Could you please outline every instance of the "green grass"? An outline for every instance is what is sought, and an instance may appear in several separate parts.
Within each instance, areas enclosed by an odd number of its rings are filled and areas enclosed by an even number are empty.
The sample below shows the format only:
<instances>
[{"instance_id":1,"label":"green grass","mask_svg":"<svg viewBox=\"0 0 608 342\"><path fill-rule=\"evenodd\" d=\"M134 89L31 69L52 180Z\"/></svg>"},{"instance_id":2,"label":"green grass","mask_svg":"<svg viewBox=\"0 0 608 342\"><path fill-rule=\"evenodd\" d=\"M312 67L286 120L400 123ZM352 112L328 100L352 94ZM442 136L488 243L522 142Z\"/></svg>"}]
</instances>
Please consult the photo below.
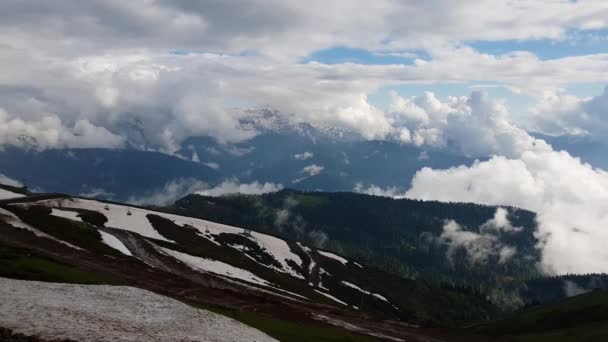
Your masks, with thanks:
<instances>
[{"instance_id":1,"label":"green grass","mask_svg":"<svg viewBox=\"0 0 608 342\"><path fill-rule=\"evenodd\" d=\"M608 292L598 291L566 299L557 303L540 306L522 311L509 318L475 327L476 331L493 335L510 336L519 341L599 341L608 340Z\"/></svg>"},{"instance_id":2,"label":"green grass","mask_svg":"<svg viewBox=\"0 0 608 342\"><path fill-rule=\"evenodd\" d=\"M73 266L67 265L41 256L35 255L28 251L4 245L0 245L0 276L4 277L27 280L33 280L51 282L71 283L82 284L110 284L114 283L111 278L95 273L83 271Z\"/></svg>"},{"instance_id":3,"label":"green grass","mask_svg":"<svg viewBox=\"0 0 608 342\"><path fill-rule=\"evenodd\" d=\"M217 306L203 305L196 303L187 303L195 307L211 311L236 320L251 327L255 328L281 341L298 342L308 342L312 341L319 342L371 342L376 340L358 335L350 334L342 330L327 327L323 327L307 324L299 324L287 321L276 319L253 313L247 312L242 312Z\"/></svg>"}]
</instances>

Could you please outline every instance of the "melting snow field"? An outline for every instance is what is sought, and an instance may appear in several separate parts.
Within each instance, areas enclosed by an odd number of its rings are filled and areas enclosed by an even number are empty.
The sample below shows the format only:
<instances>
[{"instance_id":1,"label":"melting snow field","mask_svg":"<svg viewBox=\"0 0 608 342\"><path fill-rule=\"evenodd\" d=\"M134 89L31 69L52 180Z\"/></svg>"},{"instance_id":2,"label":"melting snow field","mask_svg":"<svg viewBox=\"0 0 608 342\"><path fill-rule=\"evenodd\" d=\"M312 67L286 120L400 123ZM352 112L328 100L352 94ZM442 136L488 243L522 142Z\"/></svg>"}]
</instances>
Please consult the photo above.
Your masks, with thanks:
<instances>
[{"instance_id":1,"label":"melting snow field","mask_svg":"<svg viewBox=\"0 0 608 342\"><path fill-rule=\"evenodd\" d=\"M194 308L175 300L136 288L119 286L101 286L60 284L15 280L0 278L0 326L28 335L36 335L46 339L71 339L79 341L213 341L221 342L244 341L268 342L276 340L257 330L229 318L203 310Z\"/></svg>"},{"instance_id":2,"label":"melting snow field","mask_svg":"<svg viewBox=\"0 0 608 342\"><path fill-rule=\"evenodd\" d=\"M219 261L207 259L186 254L162 247L157 247L161 252L174 258L180 261L191 268L197 270L214 273L220 275L238 279L249 282L261 285L272 285L265 280L258 277L254 274L250 272Z\"/></svg>"},{"instance_id":3,"label":"melting snow field","mask_svg":"<svg viewBox=\"0 0 608 342\"><path fill-rule=\"evenodd\" d=\"M199 236L209 239L217 244L213 239L213 235L218 235L222 233L237 234L243 233L243 229L204 220L169 214L121 205L109 204L98 201L74 198L68 199L54 199L34 202L38 205L44 205L50 207L85 209L99 212L107 217L108 221L104 226L132 231L146 237L172 242L161 235L154 229L146 216L150 214L157 215L173 221L176 225L183 226L187 225L195 228L200 232ZM249 238L263 247L282 265L282 269L277 270L298 278L304 278L287 264L289 258L301 266L302 260L298 255L292 252L289 246L284 240L268 235L252 232ZM69 211L61 210L53 210L53 215L74 219Z\"/></svg>"},{"instance_id":4,"label":"melting snow field","mask_svg":"<svg viewBox=\"0 0 608 342\"><path fill-rule=\"evenodd\" d=\"M25 197L24 195L12 192L4 189L0 189L0 200L3 200L16 198Z\"/></svg>"}]
</instances>

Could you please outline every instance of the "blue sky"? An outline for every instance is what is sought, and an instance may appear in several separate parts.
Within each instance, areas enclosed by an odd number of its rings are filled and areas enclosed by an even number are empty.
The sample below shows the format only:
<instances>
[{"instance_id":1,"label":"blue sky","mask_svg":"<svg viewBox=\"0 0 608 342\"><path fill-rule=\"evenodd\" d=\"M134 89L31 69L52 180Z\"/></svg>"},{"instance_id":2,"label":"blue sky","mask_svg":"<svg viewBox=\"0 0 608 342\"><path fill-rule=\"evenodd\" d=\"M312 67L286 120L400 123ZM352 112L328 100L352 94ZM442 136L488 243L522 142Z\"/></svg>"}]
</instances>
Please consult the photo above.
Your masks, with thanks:
<instances>
[{"instance_id":1,"label":"blue sky","mask_svg":"<svg viewBox=\"0 0 608 342\"><path fill-rule=\"evenodd\" d=\"M547 61L561 58L608 53L608 30L574 30L569 32L561 39L486 41L462 42L463 46L469 46L480 53L497 56L507 55L517 51L523 51L531 53L541 60ZM390 103L390 92L394 91L403 96L417 96L426 91L433 92L438 98L443 99L449 96L465 96L476 90L480 90L495 98L504 99L515 116L523 116L535 102L534 98L529 95L515 93L498 83L486 82L463 82L461 83L441 83L407 84L383 87L369 95L369 102L381 109L386 109ZM412 65L415 58L430 60L429 54L422 50L389 53L369 51L362 49L340 46L316 51L299 61L304 64L313 61L331 65L335 64L352 63L366 65L389 65L393 64ZM605 83L578 83L568 84L562 88L568 93L580 97L586 97L595 96L602 93Z\"/></svg>"},{"instance_id":2,"label":"blue sky","mask_svg":"<svg viewBox=\"0 0 608 342\"><path fill-rule=\"evenodd\" d=\"M335 47L330 49L318 50L302 60L302 63L313 61L315 61L327 64L334 64L351 63L371 65L405 64L411 64L415 57L406 57L389 54L391 53L372 52L361 49L345 47ZM410 54L417 56L417 58L425 58L426 54L421 51L411 51Z\"/></svg>"}]
</instances>

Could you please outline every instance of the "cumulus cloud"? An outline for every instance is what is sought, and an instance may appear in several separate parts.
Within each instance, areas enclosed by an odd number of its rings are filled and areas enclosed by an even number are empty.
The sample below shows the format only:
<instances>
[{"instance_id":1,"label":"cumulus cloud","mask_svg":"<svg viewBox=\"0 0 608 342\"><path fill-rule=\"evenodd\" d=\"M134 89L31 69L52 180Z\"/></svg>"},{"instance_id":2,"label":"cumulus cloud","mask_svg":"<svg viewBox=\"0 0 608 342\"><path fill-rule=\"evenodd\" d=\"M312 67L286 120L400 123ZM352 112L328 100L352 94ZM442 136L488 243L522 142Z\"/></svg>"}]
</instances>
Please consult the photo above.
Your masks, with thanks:
<instances>
[{"instance_id":1,"label":"cumulus cloud","mask_svg":"<svg viewBox=\"0 0 608 342\"><path fill-rule=\"evenodd\" d=\"M604 243L608 238L608 220L606 203L608 203L608 173L602 170L596 169L563 151L559 152L551 150L532 150L524 152L518 159L497 156L482 162L476 162L470 166L461 166L443 170L425 168L419 171L413 179L411 188L406 195L411 198L427 200L470 202L516 206L536 212L538 226L536 234L542 254L542 266L545 271L555 273L577 273L608 272L608 253ZM503 218L495 216L494 220L498 225Z\"/></svg>"},{"instance_id":2,"label":"cumulus cloud","mask_svg":"<svg viewBox=\"0 0 608 342\"><path fill-rule=\"evenodd\" d=\"M87 120L78 120L70 127L66 127L57 115L44 115L39 117L35 120L27 121L15 116L11 116L4 110L0 107L0 145L10 145L37 149L52 148L79 148L94 147L117 148L123 146L125 139L122 137L112 133L105 128L96 126Z\"/></svg>"},{"instance_id":3,"label":"cumulus cloud","mask_svg":"<svg viewBox=\"0 0 608 342\"><path fill-rule=\"evenodd\" d=\"M314 153L306 151L306 152L295 154L294 157L297 160L306 160L314 157Z\"/></svg>"},{"instance_id":4,"label":"cumulus cloud","mask_svg":"<svg viewBox=\"0 0 608 342\"><path fill-rule=\"evenodd\" d=\"M197 194L215 197L232 194L242 194L255 195L279 191L284 187L280 184L270 183L269 182L263 183L255 181L251 183L242 184L233 179L231 180L227 180L212 188L196 191Z\"/></svg>"},{"instance_id":5,"label":"cumulus cloud","mask_svg":"<svg viewBox=\"0 0 608 342\"><path fill-rule=\"evenodd\" d=\"M453 220L447 220L444 225L442 234L439 236L438 241L448 246L447 255L448 259L452 262L455 253L460 249L465 249L467 258L470 263L486 263L491 256L498 256L498 263L505 263L516 254L517 250L514 246L509 246L502 243L497 235L489 233L479 233L472 231L464 230L462 226ZM485 223L489 225L494 223Z\"/></svg>"},{"instance_id":6,"label":"cumulus cloud","mask_svg":"<svg viewBox=\"0 0 608 342\"><path fill-rule=\"evenodd\" d=\"M522 231L523 227L513 227L508 217L508 211L504 208L498 208L495 213L493 218L489 220L480 227L480 232L503 232L514 233Z\"/></svg>"},{"instance_id":7,"label":"cumulus cloud","mask_svg":"<svg viewBox=\"0 0 608 342\"><path fill-rule=\"evenodd\" d=\"M209 51L237 54L246 51L257 51L281 60L291 56L304 56L311 51L337 45L370 49L382 53L407 53L413 49L427 48L431 45L478 40L495 40L564 39L569 31L589 29L597 30L608 27L604 14L608 6L596 1L592 5L566 1L513 3L509 1L484 0L473 2L465 0L450 1L444 0L419 3L414 5L386 0L380 0L372 4L367 1L334 1L330 4L319 0L313 0L304 5L296 1L258 0L247 4L171 1L156 2L142 1L128 2L94 0L76 4L67 0L60 0L44 5L35 2L9 1L3 4L1 21L20 38L30 37L34 42L48 47L51 39L69 38L76 50L97 51L102 49L127 47L140 44L156 49L171 44L192 50L204 47ZM96 42L87 42L85 38L96 36ZM40 27L46 27L42 33Z\"/></svg>"},{"instance_id":8,"label":"cumulus cloud","mask_svg":"<svg viewBox=\"0 0 608 342\"><path fill-rule=\"evenodd\" d=\"M12 186L16 187L20 187L24 185L20 182L5 175L1 173L0 174L0 184Z\"/></svg>"},{"instance_id":9,"label":"cumulus cloud","mask_svg":"<svg viewBox=\"0 0 608 342\"><path fill-rule=\"evenodd\" d=\"M422 96L403 98L393 91L391 104L389 109L395 126L404 126L407 134L400 139L406 142L412 141L415 145L439 148L451 148L472 157L476 157L500 154L508 156L516 156L529 149L540 148L540 144L548 148L545 143L532 137L524 130L513 124L509 113L504 104L499 101L491 99L483 92L476 91L467 97L448 97L446 101L442 103L432 92L427 92Z\"/></svg>"},{"instance_id":10,"label":"cumulus cloud","mask_svg":"<svg viewBox=\"0 0 608 342\"><path fill-rule=\"evenodd\" d=\"M303 168L301 172L307 174L311 177L319 174L324 170L324 166L320 166L315 164L311 164Z\"/></svg>"},{"instance_id":11,"label":"cumulus cloud","mask_svg":"<svg viewBox=\"0 0 608 342\"><path fill-rule=\"evenodd\" d=\"M531 110L533 115L531 121L530 128L543 133L555 135L565 134L578 135L590 135L595 139L600 141L607 142L608 130L608 118L605 116L608 111L608 87L606 87L603 93L597 96L585 98L581 98L561 92L547 91L543 95Z\"/></svg>"},{"instance_id":12,"label":"cumulus cloud","mask_svg":"<svg viewBox=\"0 0 608 342\"><path fill-rule=\"evenodd\" d=\"M305 174L305 176L300 178L298 178L292 181L293 184L298 183L310 177L311 177L315 176L319 174L324 170L324 166L320 166L315 164L311 164L311 165L306 166L299 172Z\"/></svg>"},{"instance_id":13,"label":"cumulus cloud","mask_svg":"<svg viewBox=\"0 0 608 342\"><path fill-rule=\"evenodd\" d=\"M589 4L562 1L515 4L510 1L433 1L408 4L387 0L377 2L361 1L308 2L304 5L296 1L261 0L243 4L178 1L139 1L95 0L76 3L66 0L41 3L9 0L0 3L0 61L4 67L0 79L0 107L6 112L0 123L0 144L23 144L22 135L35 137L41 147L117 147L125 145L174 153L188 136L208 135L224 143L238 142L253 137L257 132L241 122L242 111L227 110L227 103L247 103L270 106L292 121L328 124L353 131L368 139L396 138L405 143L443 145L463 134L485 133L466 130L458 116L454 118L455 131L448 134L431 116L433 109L419 104L397 103L394 110L412 123L415 129L399 124L394 117L370 103L369 96L383 87L406 83L453 82L496 82L515 90L536 94L572 82L600 82L608 79L608 60L605 54L599 54L543 60L531 53L519 52L495 55L481 53L465 45L469 41L565 39L572 30L600 29L607 26L603 11L608 5L600 2ZM311 60L313 52L337 46L366 49L373 53L414 59L403 64L369 65L350 63L331 65ZM464 144L462 148L472 154L508 150L517 133L495 121L492 134L483 134L485 149ZM480 120L471 126L480 127L484 117L471 113Z\"/></svg>"}]
</instances>

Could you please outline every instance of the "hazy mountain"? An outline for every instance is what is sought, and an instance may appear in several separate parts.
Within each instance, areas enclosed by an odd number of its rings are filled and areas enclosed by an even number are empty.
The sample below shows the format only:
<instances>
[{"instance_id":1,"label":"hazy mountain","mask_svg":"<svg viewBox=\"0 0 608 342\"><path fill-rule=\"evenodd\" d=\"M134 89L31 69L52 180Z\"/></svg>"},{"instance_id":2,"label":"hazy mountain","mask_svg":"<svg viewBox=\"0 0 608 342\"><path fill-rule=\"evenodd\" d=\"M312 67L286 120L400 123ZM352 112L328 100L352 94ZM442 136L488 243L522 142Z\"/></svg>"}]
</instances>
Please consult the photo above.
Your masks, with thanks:
<instances>
[{"instance_id":1,"label":"hazy mountain","mask_svg":"<svg viewBox=\"0 0 608 342\"><path fill-rule=\"evenodd\" d=\"M60 192L93 196L99 195L104 198L125 199L132 195L143 194L175 179L191 178L213 183L220 179L219 173L208 166L160 153L125 149L118 150L104 149L71 149L35 151L6 147L0 151L0 172L29 186L34 189L40 189L46 192Z\"/></svg>"},{"instance_id":2,"label":"hazy mountain","mask_svg":"<svg viewBox=\"0 0 608 342\"><path fill-rule=\"evenodd\" d=\"M0 151L0 172L37 189L75 194L99 195L103 198L126 200L131 197L139 197L163 188L168 182L186 179L194 179L212 186L225 179L233 179L241 183L269 182L300 190L351 191L359 184L365 186L396 187L402 190L409 188L412 177L422 167L444 168L452 166L471 163L471 159L452 153L430 150L388 141L372 141L364 140L352 133L346 133L330 127L314 127L308 124L290 124L271 116L273 121L254 126L262 133L253 138L236 144L222 144L209 137L188 138L174 155L131 149L56 149L37 152L32 149L21 149L8 147Z\"/></svg>"}]
</instances>

